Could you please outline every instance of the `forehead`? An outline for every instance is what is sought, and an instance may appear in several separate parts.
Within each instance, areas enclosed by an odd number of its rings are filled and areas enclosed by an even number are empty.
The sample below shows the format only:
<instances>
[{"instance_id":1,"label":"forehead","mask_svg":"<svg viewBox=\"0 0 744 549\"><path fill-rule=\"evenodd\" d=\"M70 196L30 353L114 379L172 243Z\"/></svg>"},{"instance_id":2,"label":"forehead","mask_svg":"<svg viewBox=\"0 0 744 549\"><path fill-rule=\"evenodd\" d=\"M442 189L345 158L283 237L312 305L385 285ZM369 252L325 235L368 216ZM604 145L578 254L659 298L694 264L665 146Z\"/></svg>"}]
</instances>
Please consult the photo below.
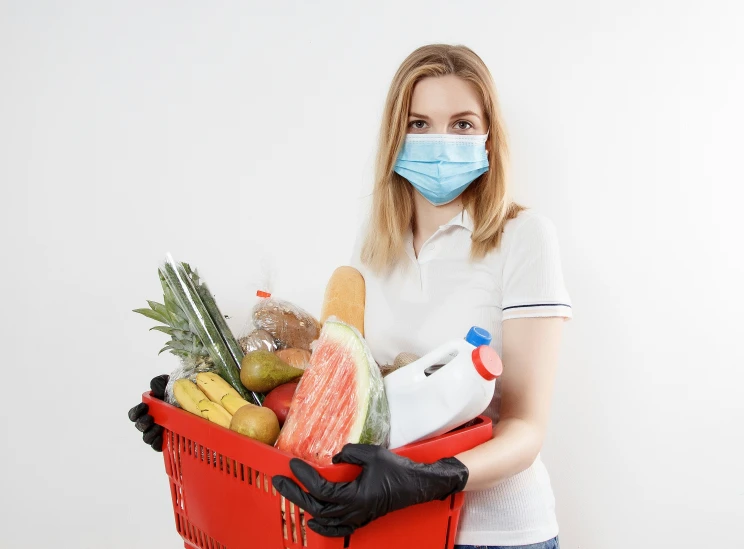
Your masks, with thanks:
<instances>
[{"instance_id":1,"label":"forehead","mask_svg":"<svg viewBox=\"0 0 744 549\"><path fill-rule=\"evenodd\" d=\"M454 75L447 75L440 77L427 77L419 81L414 87L411 100L410 111L431 116L449 116L454 113L470 110L482 115L482 103L478 92L473 84Z\"/></svg>"}]
</instances>

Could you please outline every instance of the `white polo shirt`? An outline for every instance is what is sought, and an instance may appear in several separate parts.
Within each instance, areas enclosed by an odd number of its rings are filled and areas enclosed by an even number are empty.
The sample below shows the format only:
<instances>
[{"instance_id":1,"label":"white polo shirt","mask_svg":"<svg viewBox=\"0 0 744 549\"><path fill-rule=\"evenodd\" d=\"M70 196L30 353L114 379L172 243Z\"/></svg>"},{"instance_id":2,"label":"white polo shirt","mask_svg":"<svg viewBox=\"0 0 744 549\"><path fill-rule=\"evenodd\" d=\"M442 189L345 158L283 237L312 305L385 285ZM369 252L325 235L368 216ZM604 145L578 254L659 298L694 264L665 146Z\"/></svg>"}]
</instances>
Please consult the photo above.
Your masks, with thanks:
<instances>
[{"instance_id":1,"label":"white polo shirt","mask_svg":"<svg viewBox=\"0 0 744 549\"><path fill-rule=\"evenodd\" d=\"M482 260L471 262L469 257L473 222L467 212L460 214L439 229L423 246L416 259L411 231L406 238L406 258L403 264L391 274L381 277L373 274L360 261L363 232L358 238L351 264L362 272L366 285L365 338L378 365L391 364L400 352L409 352L421 356L444 342L464 337L471 326L477 325L486 329L493 335L492 347L502 354L502 320L532 317L572 317L571 303L563 281L558 243L554 227L546 218L526 209L506 224L500 248L491 252ZM467 545L523 545L541 542L555 537L558 532L552 491L546 470L539 456L531 467L488 490L467 493L456 542ZM494 397L486 413L496 423L499 417L500 386L497 381Z\"/></svg>"}]
</instances>

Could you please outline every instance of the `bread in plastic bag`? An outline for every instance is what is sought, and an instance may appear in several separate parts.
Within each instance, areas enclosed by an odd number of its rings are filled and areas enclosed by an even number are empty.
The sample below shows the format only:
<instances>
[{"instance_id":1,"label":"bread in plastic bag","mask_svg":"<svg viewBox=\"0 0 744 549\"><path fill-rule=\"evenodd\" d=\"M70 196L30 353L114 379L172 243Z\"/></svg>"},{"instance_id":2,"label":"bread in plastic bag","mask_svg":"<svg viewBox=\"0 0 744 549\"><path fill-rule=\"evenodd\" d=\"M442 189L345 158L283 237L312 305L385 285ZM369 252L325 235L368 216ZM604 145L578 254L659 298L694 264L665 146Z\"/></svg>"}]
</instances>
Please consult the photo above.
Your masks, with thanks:
<instances>
[{"instance_id":1,"label":"bread in plastic bag","mask_svg":"<svg viewBox=\"0 0 744 549\"><path fill-rule=\"evenodd\" d=\"M239 338L237 342L244 354L258 350L263 350L273 352L277 349L276 342L273 336L265 330L261 329L256 329L244 336Z\"/></svg>"},{"instance_id":2,"label":"bread in plastic bag","mask_svg":"<svg viewBox=\"0 0 744 549\"><path fill-rule=\"evenodd\" d=\"M357 329L331 317L325 323L318 339L313 346L312 358L294 394L288 415L276 445L281 450L318 465L327 465L331 463L331 459L347 443L363 443L387 446L390 428L390 416L381 373L364 339Z\"/></svg>"},{"instance_id":3,"label":"bread in plastic bag","mask_svg":"<svg viewBox=\"0 0 744 549\"><path fill-rule=\"evenodd\" d=\"M321 327L319 321L309 313L292 303L272 297L266 297L259 300L253 308L252 315L254 326L258 329L266 330L273 336L279 349L292 348L311 350L311 343L319 337Z\"/></svg>"}]
</instances>

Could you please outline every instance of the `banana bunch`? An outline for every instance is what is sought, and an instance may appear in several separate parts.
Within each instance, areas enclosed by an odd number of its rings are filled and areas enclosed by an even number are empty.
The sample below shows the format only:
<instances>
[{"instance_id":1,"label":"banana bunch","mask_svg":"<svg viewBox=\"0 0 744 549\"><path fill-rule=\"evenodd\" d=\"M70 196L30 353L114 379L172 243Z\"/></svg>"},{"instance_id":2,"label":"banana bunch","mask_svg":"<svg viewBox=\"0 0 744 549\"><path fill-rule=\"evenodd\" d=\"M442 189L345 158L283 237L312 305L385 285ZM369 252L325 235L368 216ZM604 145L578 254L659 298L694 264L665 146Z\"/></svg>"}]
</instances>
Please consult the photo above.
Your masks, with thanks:
<instances>
[{"instance_id":1,"label":"banana bunch","mask_svg":"<svg viewBox=\"0 0 744 549\"><path fill-rule=\"evenodd\" d=\"M176 400L183 409L189 412L200 416L225 428L230 428L233 414L242 407L250 404L229 384L214 372L201 372L196 375L196 383L184 378L177 380L173 385L173 393Z\"/></svg>"}]
</instances>

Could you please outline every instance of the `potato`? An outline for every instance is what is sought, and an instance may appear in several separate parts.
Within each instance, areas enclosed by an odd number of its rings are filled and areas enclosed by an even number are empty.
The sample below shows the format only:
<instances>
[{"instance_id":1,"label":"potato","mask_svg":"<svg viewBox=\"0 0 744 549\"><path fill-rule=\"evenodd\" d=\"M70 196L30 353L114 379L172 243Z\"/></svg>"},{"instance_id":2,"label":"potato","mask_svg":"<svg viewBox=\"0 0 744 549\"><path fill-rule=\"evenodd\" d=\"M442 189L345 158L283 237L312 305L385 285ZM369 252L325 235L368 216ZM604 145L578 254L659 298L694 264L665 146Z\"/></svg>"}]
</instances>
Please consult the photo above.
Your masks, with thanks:
<instances>
[{"instance_id":1,"label":"potato","mask_svg":"<svg viewBox=\"0 0 744 549\"><path fill-rule=\"evenodd\" d=\"M304 370L309 364L311 356L310 352L303 349L290 348L286 349L280 350L275 353L280 359L296 368Z\"/></svg>"}]
</instances>

